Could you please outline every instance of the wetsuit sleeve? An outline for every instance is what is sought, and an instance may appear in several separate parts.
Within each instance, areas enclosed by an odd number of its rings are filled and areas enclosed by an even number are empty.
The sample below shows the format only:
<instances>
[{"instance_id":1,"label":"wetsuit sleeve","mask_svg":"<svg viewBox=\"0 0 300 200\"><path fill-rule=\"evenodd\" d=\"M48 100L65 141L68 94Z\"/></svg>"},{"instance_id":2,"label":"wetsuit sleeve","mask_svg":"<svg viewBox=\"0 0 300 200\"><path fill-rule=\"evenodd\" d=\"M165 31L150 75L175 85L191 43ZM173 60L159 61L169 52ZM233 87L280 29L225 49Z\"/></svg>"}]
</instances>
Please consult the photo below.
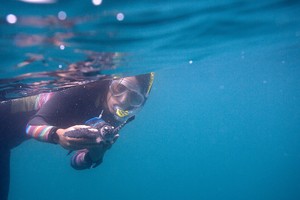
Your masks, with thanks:
<instances>
[{"instance_id":1,"label":"wetsuit sleeve","mask_svg":"<svg viewBox=\"0 0 300 200\"><path fill-rule=\"evenodd\" d=\"M89 156L88 151L89 150L81 150L79 151L78 151L72 156L71 161L71 165L74 169L79 170L94 168L101 164L103 160L103 157L99 160L97 162L93 162Z\"/></svg>"},{"instance_id":2,"label":"wetsuit sleeve","mask_svg":"<svg viewBox=\"0 0 300 200\"><path fill-rule=\"evenodd\" d=\"M74 105L77 98L76 91L70 90L72 91L64 91L58 92L53 95L50 100L45 103L40 109L31 119L28 123L26 129L26 134L30 137L35 139L39 141L46 142L55 143L54 136L56 135L55 133L58 128L66 128L69 126L76 124L77 121L71 121L74 117L78 116L78 114L72 105Z\"/></svg>"},{"instance_id":3,"label":"wetsuit sleeve","mask_svg":"<svg viewBox=\"0 0 300 200\"><path fill-rule=\"evenodd\" d=\"M39 125L41 126L35 125L27 125L26 129L26 133L28 136L33 138L39 141L52 143L56 143L55 136L56 131L58 128L54 126L46 125Z\"/></svg>"},{"instance_id":4,"label":"wetsuit sleeve","mask_svg":"<svg viewBox=\"0 0 300 200\"><path fill-rule=\"evenodd\" d=\"M43 107L28 123L26 127L26 132L27 136L28 136L42 142L56 143L55 136L56 138L56 131L58 128L51 118L51 112L46 111L51 109L46 103L45 108Z\"/></svg>"}]
</instances>

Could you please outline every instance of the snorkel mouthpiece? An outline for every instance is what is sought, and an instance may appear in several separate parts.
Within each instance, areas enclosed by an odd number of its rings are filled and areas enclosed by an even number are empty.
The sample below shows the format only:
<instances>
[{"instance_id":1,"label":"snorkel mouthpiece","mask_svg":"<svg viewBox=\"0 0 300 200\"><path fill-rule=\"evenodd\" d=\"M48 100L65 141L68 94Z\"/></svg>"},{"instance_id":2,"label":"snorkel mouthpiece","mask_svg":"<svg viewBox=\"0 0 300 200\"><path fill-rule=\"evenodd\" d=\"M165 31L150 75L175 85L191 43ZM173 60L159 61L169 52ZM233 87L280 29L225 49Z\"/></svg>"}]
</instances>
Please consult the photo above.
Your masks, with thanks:
<instances>
[{"instance_id":1,"label":"snorkel mouthpiece","mask_svg":"<svg viewBox=\"0 0 300 200\"><path fill-rule=\"evenodd\" d=\"M117 108L116 111L116 115L121 118L123 118L129 115L129 111L124 110Z\"/></svg>"}]
</instances>

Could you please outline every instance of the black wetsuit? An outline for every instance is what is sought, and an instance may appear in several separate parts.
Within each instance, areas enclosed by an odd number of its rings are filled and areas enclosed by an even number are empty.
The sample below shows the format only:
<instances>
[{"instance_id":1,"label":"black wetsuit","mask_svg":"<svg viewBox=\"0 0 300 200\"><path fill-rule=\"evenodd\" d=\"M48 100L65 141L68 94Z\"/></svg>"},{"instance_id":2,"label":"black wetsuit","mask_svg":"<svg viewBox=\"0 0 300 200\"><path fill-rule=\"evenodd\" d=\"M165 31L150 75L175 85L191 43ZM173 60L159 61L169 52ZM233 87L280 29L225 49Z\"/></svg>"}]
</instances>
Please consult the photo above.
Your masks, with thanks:
<instances>
[{"instance_id":1,"label":"black wetsuit","mask_svg":"<svg viewBox=\"0 0 300 200\"><path fill-rule=\"evenodd\" d=\"M112 115L107 112L106 105L106 98L110 82L109 80L105 80L75 87L61 91L53 93L53 96L37 110L30 109L35 102L27 103L20 103L24 106L19 106L19 109L12 108L23 100L20 99L12 101L2 102L0 104L0 152L0 200L6 200L8 192L9 186L10 150L31 137L25 131L27 126L42 126L40 125L52 126L60 128L67 128L76 125L84 124L87 119L99 116L103 109L103 119L115 127L121 123L116 121ZM32 99L29 98L25 99L27 101ZM48 143L52 141L44 141Z\"/></svg>"}]
</instances>

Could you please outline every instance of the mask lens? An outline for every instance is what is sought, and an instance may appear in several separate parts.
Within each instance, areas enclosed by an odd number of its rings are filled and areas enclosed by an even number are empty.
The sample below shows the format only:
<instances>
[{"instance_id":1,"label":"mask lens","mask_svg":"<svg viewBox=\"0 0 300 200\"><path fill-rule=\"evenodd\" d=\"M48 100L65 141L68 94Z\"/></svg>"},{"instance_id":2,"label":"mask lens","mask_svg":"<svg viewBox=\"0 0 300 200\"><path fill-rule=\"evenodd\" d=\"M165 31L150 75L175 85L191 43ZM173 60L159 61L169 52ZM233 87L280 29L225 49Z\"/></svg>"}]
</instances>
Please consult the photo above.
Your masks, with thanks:
<instances>
[{"instance_id":1,"label":"mask lens","mask_svg":"<svg viewBox=\"0 0 300 200\"><path fill-rule=\"evenodd\" d=\"M112 83L110 87L111 89L111 91L114 96L118 96L123 94L123 93L127 91L127 89L124 85L117 82L113 82L115 83Z\"/></svg>"},{"instance_id":2,"label":"mask lens","mask_svg":"<svg viewBox=\"0 0 300 200\"><path fill-rule=\"evenodd\" d=\"M128 86L127 86L122 83L118 81L119 82L115 81L117 82L112 82L110 86L110 90L112 94L112 95L117 97L122 95L125 93L129 94L128 95L128 100L131 106L136 107L138 107L142 105L144 101L145 98L144 97L142 94L132 89L128 88Z\"/></svg>"},{"instance_id":3,"label":"mask lens","mask_svg":"<svg viewBox=\"0 0 300 200\"><path fill-rule=\"evenodd\" d=\"M141 94L131 91L130 94L130 104L133 106L139 106L143 103L144 99L144 98Z\"/></svg>"}]
</instances>

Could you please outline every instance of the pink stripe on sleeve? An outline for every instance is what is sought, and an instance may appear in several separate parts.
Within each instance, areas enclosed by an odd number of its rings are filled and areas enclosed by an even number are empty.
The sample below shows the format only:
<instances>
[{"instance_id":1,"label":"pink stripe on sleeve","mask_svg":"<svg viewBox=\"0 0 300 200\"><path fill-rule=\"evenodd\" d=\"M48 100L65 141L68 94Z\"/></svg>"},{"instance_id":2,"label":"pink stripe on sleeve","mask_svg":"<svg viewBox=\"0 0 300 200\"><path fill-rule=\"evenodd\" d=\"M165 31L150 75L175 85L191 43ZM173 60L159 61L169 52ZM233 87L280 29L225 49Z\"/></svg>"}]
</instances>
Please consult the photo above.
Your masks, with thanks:
<instances>
[{"instance_id":1,"label":"pink stripe on sleeve","mask_svg":"<svg viewBox=\"0 0 300 200\"><path fill-rule=\"evenodd\" d=\"M54 126L41 125L43 126L34 126L28 125L26 129L26 134L31 137L40 141L47 142L49 142L49 138L48 136L50 132L53 127Z\"/></svg>"}]
</instances>

